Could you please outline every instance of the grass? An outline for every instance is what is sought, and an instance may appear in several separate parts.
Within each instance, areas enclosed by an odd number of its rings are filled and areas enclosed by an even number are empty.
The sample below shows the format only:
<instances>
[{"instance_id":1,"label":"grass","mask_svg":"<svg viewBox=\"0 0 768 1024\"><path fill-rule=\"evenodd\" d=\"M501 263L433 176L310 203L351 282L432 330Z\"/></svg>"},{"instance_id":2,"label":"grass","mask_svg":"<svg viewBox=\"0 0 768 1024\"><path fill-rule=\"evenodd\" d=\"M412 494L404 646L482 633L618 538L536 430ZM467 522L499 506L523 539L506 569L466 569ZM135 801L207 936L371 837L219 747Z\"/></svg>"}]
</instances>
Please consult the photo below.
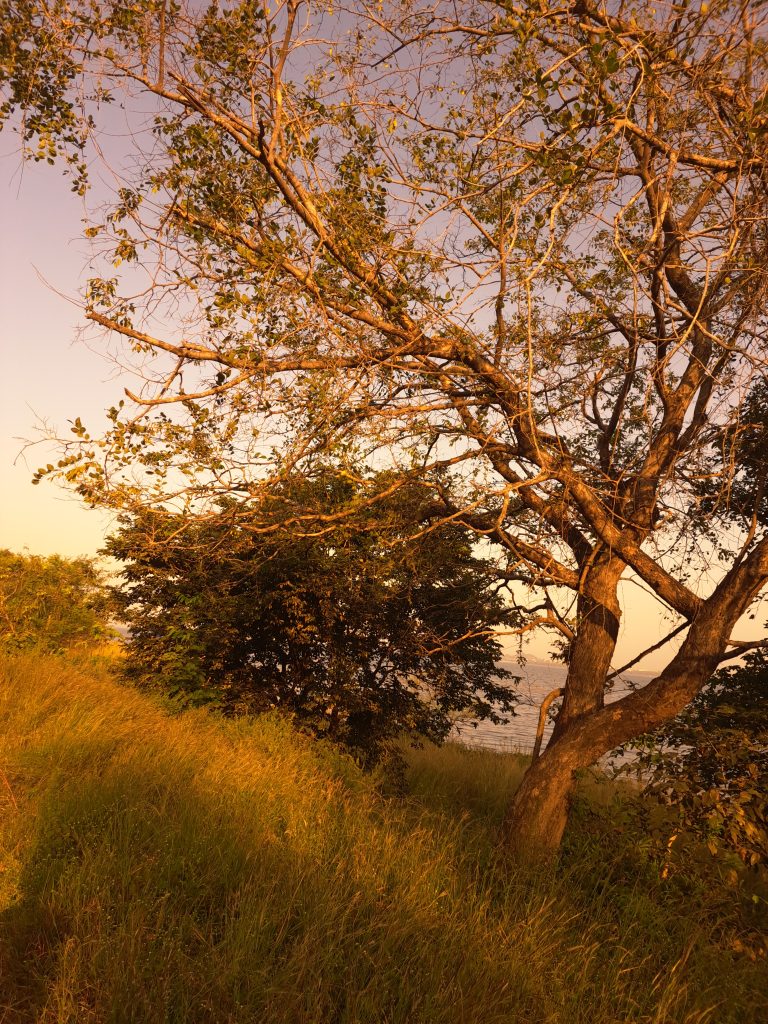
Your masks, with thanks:
<instances>
[{"instance_id":1,"label":"grass","mask_svg":"<svg viewBox=\"0 0 768 1024\"><path fill-rule=\"evenodd\" d=\"M383 798L377 778L364 775L345 757L296 735L276 717L226 723L199 712L174 717L144 696L116 684L106 670L29 656L0 665L0 1018L2 1024L37 1022L336 1024L447 1022L545 1024L704 1024L766 1021L766 961L759 956L762 898L743 875L706 866L662 878L628 812L594 782L586 784L558 873L509 863L498 855L497 829L505 800L523 770L522 758L450 746L410 753L407 794Z\"/></svg>"}]
</instances>

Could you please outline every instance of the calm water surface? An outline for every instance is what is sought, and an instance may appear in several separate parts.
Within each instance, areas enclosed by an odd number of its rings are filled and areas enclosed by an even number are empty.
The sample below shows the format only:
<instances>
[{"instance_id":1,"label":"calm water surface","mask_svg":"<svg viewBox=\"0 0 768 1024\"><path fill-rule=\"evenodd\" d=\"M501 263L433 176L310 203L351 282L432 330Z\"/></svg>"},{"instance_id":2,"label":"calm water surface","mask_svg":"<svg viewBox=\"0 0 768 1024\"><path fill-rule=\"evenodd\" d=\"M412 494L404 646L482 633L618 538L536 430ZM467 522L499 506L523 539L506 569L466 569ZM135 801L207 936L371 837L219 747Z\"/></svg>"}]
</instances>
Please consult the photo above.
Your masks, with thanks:
<instances>
[{"instance_id":1,"label":"calm water surface","mask_svg":"<svg viewBox=\"0 0 768 1024\"><path fill-rule=\"evenodd\" d=\"M523 668L515 662L502 662L503 667L521 678L516 687L519 698L515 716L505 725L494 725L488 722L480 722L474 727L469 721L455 725L453 737L468 745L487 747L503 751L531 752L534 743L540 704L550 691L563 685L566 677L566 666L559 664L530 662ZM631 690L645 685L655 677L656 673L628 672L613 680L613 688L606 696L607 703L619 699ZM545 732L545 745L553 727L548 722Z\"/></svg>"}]
</instances>

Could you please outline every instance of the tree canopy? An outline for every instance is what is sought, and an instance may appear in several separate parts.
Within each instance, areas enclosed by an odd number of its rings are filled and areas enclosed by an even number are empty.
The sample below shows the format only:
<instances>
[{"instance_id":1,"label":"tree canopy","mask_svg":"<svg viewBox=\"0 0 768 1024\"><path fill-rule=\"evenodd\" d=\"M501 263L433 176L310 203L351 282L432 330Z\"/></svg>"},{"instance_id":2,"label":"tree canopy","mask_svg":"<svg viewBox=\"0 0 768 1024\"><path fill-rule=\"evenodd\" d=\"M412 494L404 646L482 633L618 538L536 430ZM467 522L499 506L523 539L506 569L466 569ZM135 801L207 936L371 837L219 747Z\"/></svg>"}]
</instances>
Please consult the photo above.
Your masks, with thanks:
<instances>
[{"instance_id":1,"label":"tree canopy","mask_svg":"<svg viewBox=\"0 0 768 1024\"><path fill-rule=\"evenodd\" d=\"M9 30L0 53L5 115L33 159L62 160L82 192L103 130L119 119L132 134L114 201L86 229L107 268L88 284L84 315L133 356L140 381L113 410L108 434L94 438L78 419L58 465L42 470L76 487L91 504L202 515L224 497L238 500L246 514L264 508L286 474L308 473L326 452L350 445L346 470L362 478L389 469L386 491L359 490L323 524L347 523L394 489L418 482L430 496L432 520L459 523L497 547L497 568L541 613L533 618L567 643L569 676L552 740L518 789L507 818L509 842L553 848L560 842L575 772L633 735L654 730L684 707L741 642L732 630L768 580L768 540L758 507L763 491L744 489L737 537L731 519L716 578L694 575L712 556L712 534L740 476L728 442L750 428L748 396L765 381L768 266L768 86L765 8L726 0L706 4L454 1L335 4L137 0L133 4L1 0ZM679 649L649 686L608 706L604 702L622 614L619 581L631 575L687 628ZM318 511L296 509L283 525L310 531Z\"/></svg>"},{"instance_id":2,"label":"tree canopy","mask_svg":"<svg viewBox=\"0 0 768 1024\"><path fill-rule=\"evenodd\" d=\"M215 516L191 517L160 515L150 509L125 520L105 551L122 563L122 585L115 590L120 617L130 627L124 671L143 685L160 688L193 703L214 702L227 713L281 708L302 728L342 744L368 763L377 759L387 741L404 733L443 741L458 714L499 721L512 710L515 695L507 684L511 674L496 664L503 652L496 629L517 626L519 616L503 602L488 565L473 552L473 536L466 528L447 523L411 541L421 496L400 491L353 527L297 537L281 531L250 530L242 509L230 502ZM288 482L267 513L253 513L257 524L269 514L279 526L286 515L282 504L318 505L328 512L348 501L359 485L326 471L319 479Z\"/></svg>"}]
</instances>

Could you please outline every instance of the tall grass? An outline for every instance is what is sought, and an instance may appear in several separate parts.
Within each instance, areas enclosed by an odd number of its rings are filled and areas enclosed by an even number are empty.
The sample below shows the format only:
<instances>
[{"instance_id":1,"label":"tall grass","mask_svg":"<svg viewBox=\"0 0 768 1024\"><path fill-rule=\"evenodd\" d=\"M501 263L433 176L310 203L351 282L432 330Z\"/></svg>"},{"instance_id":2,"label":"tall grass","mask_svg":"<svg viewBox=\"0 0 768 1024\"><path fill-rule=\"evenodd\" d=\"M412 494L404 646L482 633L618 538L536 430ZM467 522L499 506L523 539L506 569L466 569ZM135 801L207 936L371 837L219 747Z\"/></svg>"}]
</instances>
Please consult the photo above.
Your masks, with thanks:
<instances>
[{"instance_id":1,"label":"tall grass","mask_svg":"<svg viewBox=\"0 0 768 1024\"><path fill-rule=\"evenodd\" d=\"M117 685L105 671L30 657L3 663L0 673L0 1022L33 1022L342 1024L442 1022L604 1024L623 1022L747 1022L765 1020L765 963L733 948L737 936L747 950L756 925L743 917L740 892L676 877L665 880L597 800L583 804L559 873L510 864L497 855L496 831L503 804L523 768L519 758L452 747L410 754L409 791L403 798L381 797L378 782L331 749L299 737L276 717L226 723L199 712L174 718L145 697Z\"/></svg>"}]
</instances>

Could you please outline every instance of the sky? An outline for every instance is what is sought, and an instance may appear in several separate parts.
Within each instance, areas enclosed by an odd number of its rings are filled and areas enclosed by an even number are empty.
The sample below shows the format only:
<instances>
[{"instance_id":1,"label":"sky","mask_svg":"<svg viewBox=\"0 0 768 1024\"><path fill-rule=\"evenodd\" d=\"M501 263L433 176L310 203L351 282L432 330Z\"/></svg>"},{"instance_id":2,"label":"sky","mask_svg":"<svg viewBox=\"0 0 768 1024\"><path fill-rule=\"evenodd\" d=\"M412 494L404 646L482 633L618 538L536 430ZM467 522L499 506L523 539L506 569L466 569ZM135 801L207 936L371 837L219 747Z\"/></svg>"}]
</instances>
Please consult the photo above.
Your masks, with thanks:
<instances>
[{"instance_id":1,"label":"sky","mask_svg":"<svg viewBox=\"0 0 768 1024\"><path fill-rule=\"evenodd\" d=\"M86 244L82 236L83 205L57 167L21 163L11 137L5 137L0 150L0 211L4 228L0 242L0 348L2 363L0 394L0 546L36 554L94 555L102 542L108 521L102 512L84 509L78 500L45 482L33 487L31 480L35 469L54 460L51 445L39 444L25 449L25 442L39 440L44 423L65 432L69 421L80 415L85 422L103 422L103 411L122 392L111 365L76 338L81 316L74 299L87 276Z\"/></svg>"},{"instance_id":2,"label":"sky","mask_svg":"<svg viewBox=\"0 0 768 1024\"><path fill-rule=\"evenodd\" d=\"M101 511L84 508L77 498L44 481L36 487L31 483L35 468L57 459L50 445L44 443L25 448L25 443L39 438L44 424L66 434L68 422L79 416L94 434L105 421L104 410L118 401L129 379L122 380L91 334L89 343L77 335L83 320L76 299L89 275L87 243L83 237L84 206L57 167L21 163L11 138L5 138L0 153L0 212L4 229L0 243L0 351L2 360L0 398L0 547L34 554L95 555L109 530L110 518ZM617 668L668 632L672 625L663 608L629 579L622 584L622 602L626 610L614 664ZM736 635L742 640L762 636L764 615L755 620L743 620ZM528 658L547 660L549 643L541 633L525 647ZM668 661L669 648L656 652L637 667L651 672ZM508 640L509 655L515 656L516 642Z\"/></svg>"}]
</instances>

